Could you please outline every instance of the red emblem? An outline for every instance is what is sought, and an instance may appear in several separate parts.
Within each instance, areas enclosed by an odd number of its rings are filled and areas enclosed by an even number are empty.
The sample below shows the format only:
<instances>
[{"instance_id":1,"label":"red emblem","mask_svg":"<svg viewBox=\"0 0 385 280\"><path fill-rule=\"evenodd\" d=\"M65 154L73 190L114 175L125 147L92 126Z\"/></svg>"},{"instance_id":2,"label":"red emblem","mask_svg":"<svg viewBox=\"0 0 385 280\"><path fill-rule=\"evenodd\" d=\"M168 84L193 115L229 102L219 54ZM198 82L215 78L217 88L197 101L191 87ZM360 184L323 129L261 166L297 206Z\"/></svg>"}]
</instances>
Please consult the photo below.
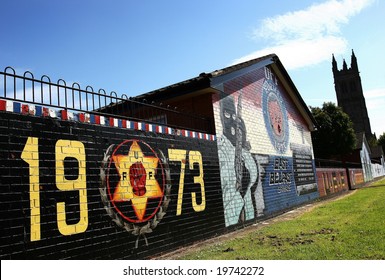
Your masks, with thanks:
<instances>
[{"instance_id":1,"label":"red emblem","mask_svg":"<svg viewBox=\"0 0 385 280\"><path fill-rule=\"evenodd\" d=\"M138 140L126 140L117 146L110 156L106 175L107 191L109 200L115 209L124 220L133 223L142 223L151 219L158 211L163 199L164 193L165 177L162 163L155 151L145 142Z\"/></svg>"}]
</instances>

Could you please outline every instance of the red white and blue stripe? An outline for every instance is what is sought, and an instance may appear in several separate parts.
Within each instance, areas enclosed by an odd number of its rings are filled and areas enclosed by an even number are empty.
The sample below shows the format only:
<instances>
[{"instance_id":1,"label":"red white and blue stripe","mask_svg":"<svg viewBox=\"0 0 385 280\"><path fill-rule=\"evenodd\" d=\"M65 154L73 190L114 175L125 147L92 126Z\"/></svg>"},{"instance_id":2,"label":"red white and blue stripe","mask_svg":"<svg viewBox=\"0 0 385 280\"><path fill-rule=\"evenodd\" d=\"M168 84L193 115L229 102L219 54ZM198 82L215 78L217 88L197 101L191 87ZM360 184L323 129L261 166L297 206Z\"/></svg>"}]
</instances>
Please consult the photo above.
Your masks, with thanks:
<instances>
[{"instance_id":1,"label":"red white and blue stripe","mask_svg":"<svg viewBox=\"0 0 385 280\"><path fill-rule=\"evenodd\" d=\"M0 111L4 111L27 115L42 117L60 118L60 119L68 121L75 121L83 123L88 123L98 125L130 129L163 134L176 135L192 138L202 139L203 140L216 141L216 137L215 135L192 131L176 129L166 126L128 120L87 113L79 113L67 110L57 110L47 107L38 105L24 104L16 101L0 99Z\"/></svg>"}]
</instances>

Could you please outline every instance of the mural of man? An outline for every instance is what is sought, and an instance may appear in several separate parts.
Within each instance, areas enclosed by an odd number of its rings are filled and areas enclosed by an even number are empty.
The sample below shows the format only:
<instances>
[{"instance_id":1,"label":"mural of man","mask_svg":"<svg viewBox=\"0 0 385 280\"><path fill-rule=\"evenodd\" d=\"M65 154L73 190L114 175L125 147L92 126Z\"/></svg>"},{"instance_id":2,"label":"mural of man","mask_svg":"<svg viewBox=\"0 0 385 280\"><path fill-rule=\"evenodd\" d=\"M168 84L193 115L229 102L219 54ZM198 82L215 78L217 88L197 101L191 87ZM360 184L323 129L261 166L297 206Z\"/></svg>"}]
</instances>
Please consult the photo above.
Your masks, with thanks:
<instances>
[{"instance_id":1,"label":"mural of man","mask_svg":"<svg viewBox=\"0 0 385 280\"><path fill-rule=\"evenodd\" d=\"M250 144L247 140L245 123L242 119L242 93L239 94L238 101L237 110L233 95L223 96L220 102L221 114L221 118L223 129L223 133L218 140L218 146L221 175L221 181L224 205L224 213L226 226L236 225L234 224L242 223L255 217L253 202L253 198L258 178L258 167L250 152Z\"/></svg>"}]
</instances>

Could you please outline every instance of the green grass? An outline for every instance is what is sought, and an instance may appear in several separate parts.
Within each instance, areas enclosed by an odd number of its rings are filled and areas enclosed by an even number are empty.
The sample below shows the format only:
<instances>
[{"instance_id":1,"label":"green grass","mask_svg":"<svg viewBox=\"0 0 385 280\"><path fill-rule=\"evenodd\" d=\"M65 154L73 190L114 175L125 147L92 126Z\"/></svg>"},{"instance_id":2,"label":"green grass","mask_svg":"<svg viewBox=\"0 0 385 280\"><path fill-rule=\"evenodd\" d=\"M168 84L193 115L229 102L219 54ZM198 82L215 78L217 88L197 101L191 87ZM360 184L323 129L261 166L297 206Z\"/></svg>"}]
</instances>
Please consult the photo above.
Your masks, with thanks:
<instances>
[{"instance_id":1,"label":"green grass","mask_svg":"<svg viewBox=\"0 0 385 280\"><path fill-rule=\"evenodd\" d=\"M212 244L192 253L187 253L179 259L223 259L232 260L241 259L290 260L353 260L363 260L367 259L372 260L385 259L385 178L373 184L368 188L364 188L351 195L341 199L323 204L304 214L292 220L279 222L251 232L241 237L232 238L224 242Z\"/></svg>"}]
</instances>

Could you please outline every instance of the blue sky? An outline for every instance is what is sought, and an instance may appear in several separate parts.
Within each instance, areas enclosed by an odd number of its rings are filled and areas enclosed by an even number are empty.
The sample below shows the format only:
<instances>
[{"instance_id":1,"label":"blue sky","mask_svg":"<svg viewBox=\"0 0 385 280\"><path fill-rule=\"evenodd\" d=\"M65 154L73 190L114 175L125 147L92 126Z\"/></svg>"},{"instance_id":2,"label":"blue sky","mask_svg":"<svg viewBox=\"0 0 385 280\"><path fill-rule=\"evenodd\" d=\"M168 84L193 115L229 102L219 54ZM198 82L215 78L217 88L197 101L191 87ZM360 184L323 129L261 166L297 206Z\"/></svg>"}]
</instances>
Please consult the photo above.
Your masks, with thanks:
<instances>
[{"instance_id":1,"label":"blue sky","mask_svg":"<svg viewBox=\"0 0 385 280\"><path fill-rule=\"evenodd\" d=\"M292 1L273 0L267 1L245 0L197 0L193 1L171 0L150 0L146 1L122 0L45 1L41 0L1 0L0 16L2 23L0 41L0 69L11 65L20 73L29 70L37 77L48 75L52 81L63 79L69 82L78 82L84 89L88 84L96 90L101 88L130 96L134 96L194 77L203 72L209 72L226 67L232 64L275 52L279 56L306 103L311 106L321 106L324 101L336 102L331 66L331 59L333 52L341 69L343 58L350 64L351 49L356 53L372 129L378 136L385 132L385 68L385 32L384 28L385 10L385 0L324 0L314 1L306 0Z\"/></svg>"}]
</instances>

